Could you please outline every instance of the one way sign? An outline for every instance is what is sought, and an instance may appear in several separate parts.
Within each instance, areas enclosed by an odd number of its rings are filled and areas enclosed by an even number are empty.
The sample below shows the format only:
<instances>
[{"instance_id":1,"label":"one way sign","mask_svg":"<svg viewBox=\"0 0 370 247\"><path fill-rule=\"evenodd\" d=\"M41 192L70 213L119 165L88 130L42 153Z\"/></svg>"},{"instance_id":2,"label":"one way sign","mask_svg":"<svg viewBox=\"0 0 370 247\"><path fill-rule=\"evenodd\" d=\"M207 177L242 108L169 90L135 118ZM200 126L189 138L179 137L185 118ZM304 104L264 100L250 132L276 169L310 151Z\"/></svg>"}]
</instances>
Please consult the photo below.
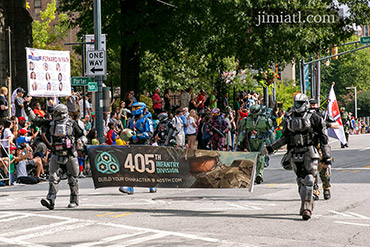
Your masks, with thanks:
<instances>
[{"instance_id":1,"label":"one way sign","mask_svg":"<svg viewBox=\"0 0 370 247\"><path fill-rule=\"evenodd\" d=\"M105 76L106 74L106 61L105 52L104 50L101 50L97 51L87 51L87 60L86 58L87 64L86 68L87 70L87 75L90 76Z\"/></svg>"}]
</instances>

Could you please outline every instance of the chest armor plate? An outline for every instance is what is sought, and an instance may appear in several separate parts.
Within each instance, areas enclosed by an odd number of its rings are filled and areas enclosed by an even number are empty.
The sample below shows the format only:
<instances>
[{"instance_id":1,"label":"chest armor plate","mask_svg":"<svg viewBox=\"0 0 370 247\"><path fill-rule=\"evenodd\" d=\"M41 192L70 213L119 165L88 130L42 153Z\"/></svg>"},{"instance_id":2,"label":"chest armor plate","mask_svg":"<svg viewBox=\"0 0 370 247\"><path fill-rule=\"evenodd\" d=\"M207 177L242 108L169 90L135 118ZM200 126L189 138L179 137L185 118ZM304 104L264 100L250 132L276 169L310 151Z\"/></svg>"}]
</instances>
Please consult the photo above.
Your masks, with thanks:
<instances>
[{"instance_id":1,"label":"chest armor plate","mask_svg":"<svg viewBox=\"0 0 370 247\"><path fill-rule=\"evenodd\" d=\"M288 127L289 131L294 132L304 132L310 129L311 127L311 123L309 118L304 116L305 117L292 117L288 122Z\"/></svg>"},{"instance_id":2,"label":"chest armor plate","mask_svg":"<svg viewBox=\"0 0 370 247\"><path fill-rule=\"evenodd\" d=\"M268 128L266 121L267 120L263 117L259 117L261 118L255 120L251 117L249 117L246 124L248 131L255 130L253 131L261 132L265 132Z\"/></svg>"}]
</instances>

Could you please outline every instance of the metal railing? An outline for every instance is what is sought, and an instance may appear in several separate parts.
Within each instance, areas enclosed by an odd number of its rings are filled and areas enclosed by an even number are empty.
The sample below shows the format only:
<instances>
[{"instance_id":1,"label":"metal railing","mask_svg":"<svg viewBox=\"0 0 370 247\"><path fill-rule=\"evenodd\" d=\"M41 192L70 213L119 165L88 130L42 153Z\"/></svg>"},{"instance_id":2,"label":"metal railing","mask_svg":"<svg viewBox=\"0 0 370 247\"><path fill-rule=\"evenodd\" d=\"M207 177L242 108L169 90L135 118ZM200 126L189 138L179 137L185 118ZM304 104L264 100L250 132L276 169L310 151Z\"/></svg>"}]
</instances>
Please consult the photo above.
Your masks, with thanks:
<instances>
[{"instance_id":1,"label":"metal railing","mask_svg":"<svg viewBox=\"0 0 370 247\"><path fill-rule=\"evenodd\" d=\"M8 176L9 177L4 177L1 172L0 175L0 181L4 183L8 182L8 185L11 185L10 164L10 141L7 139L0 139L0 147L5 151L6 155L6 157L1 157L0 159L0 163L2 168ZM7 142L8 144L6 149L3 145L3 142ZM5 159L7 158L8 160L7 165Z\"/></svg>"}]
</instances>

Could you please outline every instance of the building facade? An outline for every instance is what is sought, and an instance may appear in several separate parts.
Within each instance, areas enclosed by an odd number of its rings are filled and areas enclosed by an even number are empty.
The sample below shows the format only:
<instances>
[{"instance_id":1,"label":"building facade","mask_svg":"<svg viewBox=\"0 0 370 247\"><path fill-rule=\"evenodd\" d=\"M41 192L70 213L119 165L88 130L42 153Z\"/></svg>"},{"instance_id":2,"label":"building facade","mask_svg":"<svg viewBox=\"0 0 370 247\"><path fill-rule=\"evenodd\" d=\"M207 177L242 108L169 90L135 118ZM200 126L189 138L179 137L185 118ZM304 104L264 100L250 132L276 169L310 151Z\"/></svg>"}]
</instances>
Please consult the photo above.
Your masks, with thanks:
<instances>
[{"instance_id":1,"label":"building facade","mask_svg":"<svg viewBox=\"0 0 370 247\"><path fill-rule=\"evenodd\" d=\"M27 88L26 53L25 47L32 47L32 18L26 8L26 0L0 0L0 86L6 86L7 84L11 69L12 88L21 87ZM11 59L9 59L9 49L11 52ZM8 28L10 28L10 38Z\"/></svg>"}]
</instances>

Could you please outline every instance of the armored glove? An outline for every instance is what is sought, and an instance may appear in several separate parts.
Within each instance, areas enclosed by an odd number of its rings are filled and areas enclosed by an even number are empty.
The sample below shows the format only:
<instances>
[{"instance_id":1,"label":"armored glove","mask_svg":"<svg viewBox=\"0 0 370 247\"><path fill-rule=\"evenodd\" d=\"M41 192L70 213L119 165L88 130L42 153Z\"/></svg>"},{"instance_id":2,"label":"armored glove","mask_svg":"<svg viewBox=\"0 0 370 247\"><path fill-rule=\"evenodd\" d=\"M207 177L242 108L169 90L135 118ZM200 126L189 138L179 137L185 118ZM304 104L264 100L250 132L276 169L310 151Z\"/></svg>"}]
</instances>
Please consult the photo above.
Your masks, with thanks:
<instances>
[{"instance_id":1,"label":"armored glove","mask_svg":"<svg viewBox=\"0 0 370 247\"><path fill-rule=\"evenodd\" d=\"M268 154L272 154L274 151L274 150L271 145L267 145L269 146L266 146L266 148L268 152Z\"/></svg>"}]
</instances>

